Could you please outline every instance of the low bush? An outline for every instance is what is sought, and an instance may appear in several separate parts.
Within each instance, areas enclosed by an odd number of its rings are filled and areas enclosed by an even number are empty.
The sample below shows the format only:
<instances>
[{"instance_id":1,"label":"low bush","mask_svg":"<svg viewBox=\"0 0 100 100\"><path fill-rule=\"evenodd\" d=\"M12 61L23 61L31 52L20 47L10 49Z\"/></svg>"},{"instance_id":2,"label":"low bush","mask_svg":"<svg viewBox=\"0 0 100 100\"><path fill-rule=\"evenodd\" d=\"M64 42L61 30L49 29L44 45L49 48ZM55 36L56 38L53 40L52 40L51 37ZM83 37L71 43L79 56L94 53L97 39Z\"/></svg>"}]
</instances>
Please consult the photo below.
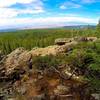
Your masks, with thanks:
<instances>
[{"instance_id":1,"label":"low bush","mask_svg":"<svg viewBox=\"0 0 100 100\"><path fill-rule=\"evenodd\" d=\"M55 67L57 67L60 63L58 59L56 59L56 57L52 55L48 55L46 56L42 56L34 57L33 60L34 67L35 65L37 69L44 70L46 68L48 68L52 66Z\"/></svg>"}]
</instances>

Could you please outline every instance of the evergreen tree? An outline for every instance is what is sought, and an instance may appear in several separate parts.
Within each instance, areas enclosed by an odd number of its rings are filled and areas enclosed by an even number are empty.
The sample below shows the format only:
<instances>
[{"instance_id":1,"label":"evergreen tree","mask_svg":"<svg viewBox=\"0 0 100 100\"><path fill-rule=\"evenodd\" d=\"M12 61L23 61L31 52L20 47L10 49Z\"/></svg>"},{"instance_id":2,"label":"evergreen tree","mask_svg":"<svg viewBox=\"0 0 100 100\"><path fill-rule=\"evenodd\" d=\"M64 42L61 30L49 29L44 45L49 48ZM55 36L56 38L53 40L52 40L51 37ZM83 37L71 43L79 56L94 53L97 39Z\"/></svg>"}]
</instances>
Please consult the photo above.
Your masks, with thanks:
<instances>
[{"instance_id":1,"label":"evergreen tree","mask_svg":"<svg viewBox=\"0 0 100 100\"><path fill-rule=\"evenodd\" d=\"M99 31L100 33L100 19L99 21L96 28L98 33Z\"/></svg>"}]
</instances>

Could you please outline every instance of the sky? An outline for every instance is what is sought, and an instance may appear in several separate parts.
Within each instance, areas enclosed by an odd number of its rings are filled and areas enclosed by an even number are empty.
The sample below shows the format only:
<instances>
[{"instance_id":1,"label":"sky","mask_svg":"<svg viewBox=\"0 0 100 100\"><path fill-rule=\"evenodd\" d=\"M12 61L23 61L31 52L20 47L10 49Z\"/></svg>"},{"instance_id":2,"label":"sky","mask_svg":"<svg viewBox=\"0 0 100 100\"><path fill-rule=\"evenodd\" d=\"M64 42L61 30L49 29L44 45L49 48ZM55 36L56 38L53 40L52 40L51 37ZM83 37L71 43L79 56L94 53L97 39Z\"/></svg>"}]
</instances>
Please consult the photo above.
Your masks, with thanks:
<instances>
[{"instance_id":1,"label":"sky","mask_svg":"<svg viewBox=\"0 0 100 100\"><path fill-rule=\"evenodd\" d=\"M62 26L79 25L96 25L100 17L100 0L0 0L0 29L17 28L34 28L55 27Z\"/></svg>"}]
</instances>

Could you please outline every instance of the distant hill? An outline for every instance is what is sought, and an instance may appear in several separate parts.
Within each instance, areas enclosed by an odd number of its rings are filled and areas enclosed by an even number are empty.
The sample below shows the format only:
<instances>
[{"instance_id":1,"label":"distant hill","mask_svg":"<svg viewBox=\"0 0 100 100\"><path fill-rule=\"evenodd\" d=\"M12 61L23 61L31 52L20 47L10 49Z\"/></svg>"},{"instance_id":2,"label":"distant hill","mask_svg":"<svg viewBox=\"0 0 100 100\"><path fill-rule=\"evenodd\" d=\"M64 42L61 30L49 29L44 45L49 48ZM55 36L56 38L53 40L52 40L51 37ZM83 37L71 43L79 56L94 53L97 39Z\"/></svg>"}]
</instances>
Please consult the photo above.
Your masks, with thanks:
<instances>
[{"instance_id":1,"label":"distant hill","mask_svg":"<svg viewBox=\"0 0 100 100\"><path fill-rule=\"evenodd\" d=\"M62 28L74 29L80 29L91 28L95 28L97 26L93 25L78 25L76 26L65 26Z\"/></svg>"},{"instance_id":2,"label":"distant hill","mask_svg":"<svg viewBox=\"0 0 100 100\"><path fill-rule=\"evenodd\" d=\"M13 32L19 30L17 29L0 29L0 32Z\"/></svg>"},{"instance_id":3,"label":"distant hill","mask_svg":"<svg viewBox=\"0 0 100 100\"><path fill-rule=\"evenodd\" d=\"M92 28L92 29L96 27L95 25L78 25L76 26L76 25L73 25L73 26L52 27L52 28L66 28L66 29L85 29L85 28ZM19 30L41 29L41 28L9 28L9 29L0 29L0 32L13 32ZM49 28L42 28L42 29L49 29ZM50 29L51 29L51 28Z\"/></svg>"}]
</instances>

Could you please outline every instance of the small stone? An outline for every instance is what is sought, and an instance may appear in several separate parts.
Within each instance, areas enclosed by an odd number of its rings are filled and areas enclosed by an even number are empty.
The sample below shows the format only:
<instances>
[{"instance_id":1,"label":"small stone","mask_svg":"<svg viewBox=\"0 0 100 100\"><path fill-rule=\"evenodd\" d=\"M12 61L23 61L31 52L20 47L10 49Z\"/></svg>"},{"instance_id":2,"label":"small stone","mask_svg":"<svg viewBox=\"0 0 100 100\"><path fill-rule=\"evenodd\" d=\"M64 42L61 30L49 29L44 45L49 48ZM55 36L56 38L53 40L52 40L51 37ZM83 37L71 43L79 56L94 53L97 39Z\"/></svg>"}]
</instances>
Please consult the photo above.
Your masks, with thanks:
<instances>
[{"instance_id":1,"label":"small stone","mask_svg":"<svg viewBox=\"0 0 100 100\"><path fill-rule=\"evenodd\" d=\"M70 91L70 87L69 87L62 85L58 85L56 89L54 91L55 94L58 95L65 94L69 92Z\"/></svg>"},{"instance_id":2,"label":"small stone","mask_svg":"<svg viewBox=\"0 0 100 100\"><path fill-rule=\"evenodd\" d=\"M42 75L38 75L38 79L42 79L44 77Z\"/></svg>"},{"instance_id":3,"label":"small stone","mask_svg":"<svg viewBox=\"0 0 100 100\"><path fill-rule=\"evenodd\" d=\"M94 93L96 94L92 94L92 98L93 96L96 100L100 100L100 94Z\"/></svg>"},{"instance_id":4,"label":"small stone","mask_svg":"<svg viewBox=\"0 0 100 100\"><path fill-rule=\"evenodd\" d=\"M25 86L22 86L16 90L21 94L24 95L26 92L27 91Z\"/></svg>"}]
</instances>

